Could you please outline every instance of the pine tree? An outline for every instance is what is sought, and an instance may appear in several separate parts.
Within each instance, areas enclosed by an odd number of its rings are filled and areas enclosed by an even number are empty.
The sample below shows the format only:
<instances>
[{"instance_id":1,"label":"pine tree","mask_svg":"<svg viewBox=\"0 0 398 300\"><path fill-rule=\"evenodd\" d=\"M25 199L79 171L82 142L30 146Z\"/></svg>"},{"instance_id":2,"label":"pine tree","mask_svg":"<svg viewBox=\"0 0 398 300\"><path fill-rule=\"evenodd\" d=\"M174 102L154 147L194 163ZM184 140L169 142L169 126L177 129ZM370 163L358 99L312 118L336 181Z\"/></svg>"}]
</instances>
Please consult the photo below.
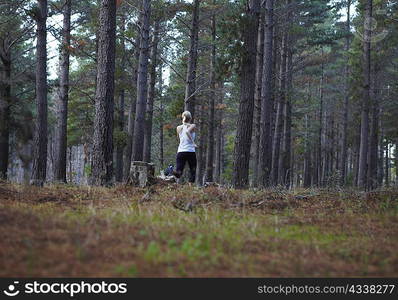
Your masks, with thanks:
<instances>
[{"instance_id":1,"label":"pine tree","mask_svg":"<svg viewBox=\"0 0 398 300\"><path fill-rule=\"evenodd\" d=\"M101 0L99 19L98 46L97 63L98 61L97 72L95 102L94 134L93 139L92 164L92 172L91 185L106 185L111 183L113 175L113 134L114 90L115 55L116 33L116 3L112 0Z\"/></svg>"},{"instance_id":2,"label":"pine tree","mask_svg":"<svg viewBox=\"0 0 398 300\"><path fill-rule=\"evenodd\" d=\"M47 80L47 37L46 39L47 33L46 23L47 17L47 0L38 0L38 8L36 11L35 16L37 27L37 36L36 55L37 59L36 70L36 102L37 114L35 130L33 161L31 180L31 184L39 186L43 185L46 179L47 159L48 127Z\"/></svg>"}]
</instances>

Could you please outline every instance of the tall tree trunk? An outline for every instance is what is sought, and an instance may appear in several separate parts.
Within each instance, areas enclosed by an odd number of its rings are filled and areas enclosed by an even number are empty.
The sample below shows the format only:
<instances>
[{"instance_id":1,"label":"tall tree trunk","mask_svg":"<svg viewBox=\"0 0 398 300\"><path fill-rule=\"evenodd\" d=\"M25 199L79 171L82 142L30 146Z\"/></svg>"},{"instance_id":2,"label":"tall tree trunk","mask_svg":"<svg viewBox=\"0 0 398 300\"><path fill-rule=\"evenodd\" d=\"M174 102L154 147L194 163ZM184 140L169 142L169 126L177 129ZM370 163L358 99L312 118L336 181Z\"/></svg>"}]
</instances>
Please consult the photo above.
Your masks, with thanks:
<instances>
[{"instance_id":1,"label":"tall tree trunk","mask_svg":"<svg viewBox=\"0 0 398 300\"><path fill-rule=\"evenodd\" d=\"M370 55L371 51L371 29L373 1L371 0L367 0L366 3L364 19L364 29L363 52L363 98L361 118L361 131L360 150L359 163L358 186L362 188L366 188L367 162L368 143L369 129L369 115L370 93L371 72L370 71L371 59Z\"/></svg>"},{"instance_id":2,"label":"tall tree trunk","mask_svg":"<svg viewBox=\"0 0 398 300\"><path fill-rule=\"evenodd\" d=\"M283 34L282 42L281 57L279 79L279 93L276 118L272 151L272 163L271 172L272 182L275 186L281 183L281 174L280 169L281 165L280 162L282 138L284 121L284 117L283 115L286 99L286 60L287 48L287 34L285 31Z\"/></svg>"},{"instance_id":3,"label":"tall tree trunk","mask_svg":"<svg viewBox=\"0 0 398 300\"><path fill-rule=\"evenodd\" d=\"M314 170L316 173L316 177L315 184L319 186L323 186L323 164L324 166L323 160L324 158L322 154L323 154L323 140L324 130L323 126L324 120L324 109L323 92L324 70L323 53L323 49L322 47L322 52L321 75L319 89L319 97L320 101L319 118L318 140L317 149L316 170Z\"/></svg>"},{"instance_id":4,"label":"tall tree trunk","mask_svg":"<svg viewBox=\"0 0 398 300\"><path fill-rule=\"evenodd\" d=\"M369 189L373 189L377 187L378 183L377 178L377 171L378 163L377 165L378 155L378 132L379 130L378 125L379 113L378 104L374 102L372 109L372 114L370 130L370 140L368 152L368 156L367 185Z\"/></svg>"},{"instance_id":5,"label":"tall tree trunk","mask_svg":"<svg viewBox=\"0 0 398 300\"><path fill-rule=\"evenodd\" d=\"M0 36L0 61L3 65L0 69L0 180L7 180L10 176L8 168L10 151L11 110L11 89L12 57L12 44L13 36L11 31L14 28L9 28L9 31L3 30ZM12 7L5 6L8 14L12 14ZM24 174L26 171L24 168Z\"/></svg>"},{"instance_id":6,"label":"tall tree trunk","mask_svg":"<svg viewBox=\"0 0 398 300\"><path fill-rule=\"evenodd\" d=\"M36 16L37 31L37 35L36 55L37 59L36 66L36 98L37 116L36 120L34 144L33 157L33 163L31 179L31 184L41 186L43 185L46 179L47 157L48 130L47 127L48 123L47 114L48 110L47 103L47 51L46 46L47 42L46 39L47 31L46 27L47 13L47 0L38 0L38 8Z\"/></svg>"},{"instance_id":7,"label":"tall tree trunk","mask_svg":"<svg viewBox=\"0 0 398 300\"><path fill-rule=\"evenodd\" d=\"M292 154L291 147L291 138L292 116L291 97L292 91L293 71L291 42L290 33L289 36L289 44L287 49L286 78L286 101L284 115L284 129L283 150L282 161L283 165L281 169L283 170L282 175L282 181L288 189L291 185L292 175L292 169L291 158Z\"/></svg>"},{"instance_id":8,"label":"tall tree trunk","mask_svg":"<svg viewBox=\"0 0 398 300\"><path fill-rule=\"evenodd\" d=\"M113 130L114 108L114 91L115 55L116 33L116 2L113 0L101 0L99 20L99 41L98 45L97 70L95 106L94 131L92 158L92 172L91 185L105 185L111 183L113 172Z\"/></svg>"},{"instance_id":9,"label":"tall tree trunk","mask_svg":"<svg viewBox=\"0 0 398 300\"><path fill-rule=\"evenodd\" d=\"M334 130L335 122L334 109L329 103L329 110L331 111L329 115L329 122L326 124L329 126L328 135L328 141L327 146L328 152L327 175L329 179L331 175L334 170L334 162L335 158L334 153L335 155L334 142Z\"/></svg>"},{"instance_id":10,"label":"tall tree trunk","mask_svg":"<svg viewBox=\"0 0 398 300\"><path fill-rule=\"evenodd\" d=\"M211 34L212 38L211 55L211 62L210 85L210 89L209 108L208 131L207 135L208 139L207 144L206 161L205 182L213 182L213 176L214 150L214 146L215 142L214 138L215 134L215 109L216 87L216 74L215 70L216 66L216 20L214 12L211 21ZM213 0L213 6L217 3Z\"/></svg>"},{"instance_id":11,"label":"tall tree trunk","mask_svg":"<svg viewBox=\"0 0 398 300\"><path fill-rule=\"evenodd\" d=\"M330 141L329 137L330 133L330 128L331 116L330 109L328 101L323 101L323 113L324 111L322 130L322 158L321 162L322 162L321 168L320 185L325 186L327 182L327 179L329 171L330 152L329 151L330 145ZM320 93L322 94L321 98L323 99L323 80L322 81Z\"/></svg>"},{"instance_id":12,"label":"tall tree trunk","mask_svg":"<svg viewBox=\"0 0 398 300\"><path fill-rule=\"evenodd\" d=\"M384 134L383 129L381 125L381 118L379 118L379 126L380 130L378 146L378 164L377 168L378 172L378 186L382 186L383 182L384 172L384 165L383 161L384 156L383 145ZM380 115L381 113L381 108L380 110Z\"/></svg>"},{"instance_id":13,"label":"tall tree trunk","mask_svg":"<svg viewBox=\"0 0 398 300\"><path fill-rule=\"evenodd\" d=\"M196 75L198 52L198 44L199 22L199 14L200 0L194 0L193 5L192 20L190 32L190 44L188 65L186 77L185 102L184 109L191 112L193 119L195 114L195 99L196 79Z\"/></svg>"},{"instance_id":14,"label":"tall tree trunk","mask_svg":"<svg viewBox=\"0 0 398 300\"><path fill-rule=\"evenodd\" d=\"M139 49L140 47L140 33L138 32L135 45L134 54L134 67L132 79L132 88L131 101L128 116L128 120L127 129L128 133L127 138L127 144L125 148L125 153L124 164L125 162L124 171L124 180L126 180L129 176L132 157L133 141L135 120L136 110L137 88L139 55L140 53Z\"/></svg>"},{"instance_id":15,"label":"tall tree trunk","mask_svg":"<svg viewBox=\"0 0 398 300\"><path fill-rule=\"evenodd\" d=\"M160 135L159 141L160 139L160 144L159 161L161 170L165 169L164 168L164 131L163 133L164 127L163 117L164 111L164 107L162 103L160 105L160 121L159 125Z\"/></svg>"},{"instance_id":16,"label":"tall tree trunk","mask_svg":"<svg viewBox=\"0 0 398 300\"><path fill-rule=\"evenodd\" d=\"M160 135L159 140L159 157L160 169L163 170L164 166L164 130L164 108L162 92L163 88L163 68L162 63L160 63L159 68L159 72L158 76L159 80L159 131Z\"/></svg>"},{"instance_id":17,"label":"tall tree trunk","mask_svg":"<svg viewBox=\"0 0 398 300\"><path fill-rule=\"evenodd\" d=\"M205 128L204 113L205 115L204 109L204 105L202 102L200 105L198 103L196 107L198 110L197 114L198 124L198 140L199 138L197 152L196 154L197 158L196 185L197 184L201 186L203 183L204 167L205 163L204 158L205 146L203 141L205 140Z\"/></svg>"},{"instance_id":18,"label":"tall tree trunk","mask_svg":"<svg viewBox=\"0 0 398 300\"><path fill-rule=\"evenodd\" d=\"M278 91L279 77L278 71L280 67L281 55L280 56L281 44L281 40L279 37L283 35L282 30L278 24L279 20L277 16L278 15L274 15L274 20L273 45L273 63L272 91L271 96L272 94L272 107L270 121L270 129L271 153L270 158L271 156L270 169L270 184L272 180L271 176L272 160L272 149L274 134L276 120L277 104Z\"/></svg>"},{"instance_id":19,"label":"tall tree trunk","mask_svg":"<svg viewBox=\"0 0 398 300\"><path fill-rule=\"evenodd\" d=\"M118 143L116 146L116 171L115 178L117 182L121 182L123 181L123 177L124 159L123 155L124 151L124 146L121 141L118 141ZM123 87L119 92L119 96L118 115L117 113L118 120L117 125L120 132L124 132L124 125L125 97L125 91Z\"/></svg>"},{"instance_id":20,"label":"tall tree trunk","mask_svg":"<svg viewBox=\"0 0 398 300\"><path fill-rule=\"evenodd\" d=\"M261 99L260 135L259 164L259 173L258 182L259 186L264 187L268 186L269 184L272 156L271 119L273 108L272 84L273 80L273 69L274 63L273 48L274 14L274 0L267 0L265 6L266 14L265 12L264 26L265 24L264 33L264 50L262 82Z\"/></svg>"},{"instance_id":21,"label":"tall tree trunk","mask_svg":"<svg viewBox=\"0 0 398 300\"><path fill-rule=\"evenodd\" d=\"M221 179L223 160L223 148L222 148L224 136L223 133L223 108L224 86L224 82L220 81L218 86L219 90L218 101L218 105L219 109L217 111L217 120L216 129L217 127L216 136L216 143L215 166L215 171L214 180L217 182L221 183Z\"/></svg>"},{"instance_id":22,"label":"tall tree trunk","mask_svg":"<svg viewBox=\"0 0 398 300\"><path fill-rule=\"evenodd\" d=\"M254 156L253 169L253 186L257 187L259 183L258 182L259 175L258 175L260 167L259 168L260 152L260 141L261 119L261 94L263 74L264 43L264 35L265 25L264 23L265 11L264 7L261 7L261 11L258 28L256 60L256 80L254 112L254 118L253 151Z\"/></svg>"},{"instance_id":23,"label":"tall tree trunk","mask_svg":"<svg viewBox=\"0 0 398 300\"><path fill-rule=\"evenodd\" d=\"M286 0L286 4L288 11L287 18L288 22L285 34L285 43L284 48L285 54L284 81L285 79L284 90L284 100L283 121L283 137L281 141L281 152L279 162L279 170L280 184L284 184L288 189L290 185L291 171L291 122L292 124L291 115L291 105L290 96L292 84L292 71L293 67L292 62L292 37L290 33L292 22L292 13L291 0Z\"/></svg>"},{"instance_id":24,"label":"tall tree trunk","mask_svg":"<svg viewBox=\"0 0 398 300\"><path fill-rule=\"evenodd\" d=\"M335 124L336 126L335 122L336 116L335 118L334 108L332 109L333 113L331 119L330 141L330 145L329 154L330 158L329 171L330 172L329 175L334 174L334 173L336 170L335 165L338 155L338 150L335 146L335 131L336 133Z\"/></svg>"},{"instance_id":25,"label":"tall tree trunk","mask_svg":"<svg viewBox=\"0 0 398 300\"><path fill-rule=\"evenodd\" d=\"M358 182L359 165L359 161L360 141L360 125L357 125L355 129L356 133L355 131L353 150L353 185L356 186Z\"/></svg>"},{"instance_id":26,"label":"tall tree trunk","mask_svg":"<svg viewBox=\"0 0 398 300\"><path fill-rule=\"evenodd\" d=\"M367 187L370 189L374 189L378 186L378 182L377 178L378 172L377 170L378 166L378 153L379 131L379 105L378 101L379 95L379 79L377 75L379 74L379 67L374 63L371 71L373 75L373 80L371 90L372 97L371 98L371 117L370 132L368 148L368 155L367 162L368 166L367 171Z\"/></svg>"},{"instance_id":27,"label":"tall tree trunk","mask_svg":"<svg viewBox=\"0 0 398 300\"><path fill-rule=\"evenodd\" d=\"M60 54L59 71L59 85L58 108L57 131L55 135L56 138L55 147L54 180L61 182L66 182L66 167L67 133L68 100L69 92L69 78L70 56L69 50L71 39L71 4L72 0L65 0L63 8L63 37Z\"/></svg>"},{"instance_id":28,"label":"tall tree trunk","mask_svg":"<svg viewBox=\"0 0 398 300\"><path fill-rule=\"evenodd\" d=\"M149 47L149 34L150 24L151 4L151 0L143 0L143 8L142 25L141 34L140 51L138 73L138 79L137 96L135 120L133 142L133 150L132 155L134 161L143 161L144 139L145 121L148 85L148 69Z\"/></svg>"},{"instance_id":29,"label":"tall tree trunk","mask_svg":"<svg viewBox=\"0 0 398 300\"><path fill-rule=\"evenodd\" d=\"M120 62L120 80L119 101L117 119L117 123L119 132L124 132L125 118L124 113L125 115L125 74L126 54L125 43L126 17L123 12L120 19L120 33L121 37L120 41L120 45L122 52ZM116 174L115 178L117 182L123 182L123 175L124 159L123 155L124 149L124 144L119 140L116 146Z\"/></svg>"},{"instance_id":30,"label":"tall tree trunk","mask_svg":"<svg viewBox=\"0 0 398 300\"><path fill-rule=\"evenodd\" d=\"M197 97L196 100L197 101L195 109L200 111L196 114L199 120L198 124L199 130L197 137L198 146L196 155L197 159L197 178L198 176L197 184L202 185L204 184L206 164L207 135L207 127L208 123L207 121L208 117L206 101L207 100ZM202 86L205 82L205 77L201 77L203 78L198 78L197 85ZM198 70L200 74L204 74L205 65L201 65L199 70Z\"/></svg>"},{"instance_id":31,"label":"tall tree trunk","mask_svg":"<svg viewBox=\"0 0 398 300\"><path fill-rule=\"evenodd\" d=\"M307 188L311 186L311 155L310 151L309 134L309 127L308 122L309 124L309 118L307 113L305 116L305 129L306 127L305 134L305 139L304 144L305 142L304 157L304 167L303 174L304 172L303 179L303 188Z\"/></svg>"},{"instance_id":32,"label":"tall tree trunk","mask_svg":"<svg viewBox=\"0 0 398 300\"><path fill-rule=\"evenodd\" d=\"M344 85L344 100L343 113L342 132L341 147L340 168L339 166L340 172L340 184L345 186L347 175L347 146L348 124L348 113L349 91L349 65L345 64L344 74L345 78ZM347 0L347 11L346 30L346 34L347 34L345 42L345 55L347 55L350 48L350 14L351 0Z\"/></svg>"},{"instance_id":33,"label":"tall tree trunk","mask_svg":"<svg viewBox=\"0 0 398 300\"><path fill-rule=\"evenodd\" d=\"M234 163L232 184L236 188L245 188L248 184L249 166L253 119L255 83L255 72L252 71L256 69L256 55L257 31L259 18L260 4L260 0L250 0L247 6L246 15L243 26L242 35L244 45L241 64L240 87L240 97L239 112L234 152Z\"/></svg>"},{"instance_id":34,"label":"tall tree trunk","mask_svg":"<svg viewBox=\"0 0 398 300\"><path fill-rule=\"evenodd\" d=\"M0 180L2 179L6 180L8 176L9 149L10 145L10 117L11 109L10 111L11 101L11 65L12 67L11 58L11 52L4 49L9 48L9 42L4 40L3 39L4 50L3 52L3 48L0 52L0 57L3 64L2 73L0 79Z\"/></svg>"},{"instance_id":35,"label":"tall tree trunk","mask_svg":"<svg viewBox=\"0 0 398 300\"><path fill-rule=\"evenodd\" d=\"M153 114L153 110L154 102L156 94L156 82L157 76L156 69L157 65L158 47L159 38L160 22L161 21L157 20L154 27L153 39L151 47L151 60L149 76L149 86L147 103L146 110L145 130L144 145L144 161L149 162L151 161L151 154L152 134Z\"/></svg>"}]
</instances>

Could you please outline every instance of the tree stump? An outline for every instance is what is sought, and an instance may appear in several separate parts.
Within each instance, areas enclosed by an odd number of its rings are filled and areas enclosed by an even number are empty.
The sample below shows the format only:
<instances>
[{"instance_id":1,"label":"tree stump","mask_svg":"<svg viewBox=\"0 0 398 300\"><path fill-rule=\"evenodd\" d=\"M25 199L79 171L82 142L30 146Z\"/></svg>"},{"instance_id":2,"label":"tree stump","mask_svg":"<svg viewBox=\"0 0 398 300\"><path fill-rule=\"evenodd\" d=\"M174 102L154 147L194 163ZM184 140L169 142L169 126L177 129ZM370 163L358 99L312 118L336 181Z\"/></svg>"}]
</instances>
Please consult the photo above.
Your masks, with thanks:
<instances>
[{"instance_id":1,"label":"tree stump","mask_svg":"<svg viewBox=\"0 0 398 300\"><path fill-rule=\"evenodd\" d=\"M154 177L155 169L154 164L141 161L134 161L131 163L130 174L128 182L128 183L134 186L145 187L150 185L154 183L155 181L155 175Z\"/></svg>"}]
</instances>

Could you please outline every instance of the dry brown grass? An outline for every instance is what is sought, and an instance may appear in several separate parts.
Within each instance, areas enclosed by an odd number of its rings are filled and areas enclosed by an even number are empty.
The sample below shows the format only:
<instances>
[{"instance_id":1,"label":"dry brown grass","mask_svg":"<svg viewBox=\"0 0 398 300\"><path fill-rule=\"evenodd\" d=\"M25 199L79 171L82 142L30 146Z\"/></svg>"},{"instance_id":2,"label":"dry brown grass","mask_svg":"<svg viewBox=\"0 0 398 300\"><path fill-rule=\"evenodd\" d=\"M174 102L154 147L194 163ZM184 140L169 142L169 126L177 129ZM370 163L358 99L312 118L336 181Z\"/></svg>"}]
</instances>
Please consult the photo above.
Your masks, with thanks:
<instances>
[{"instance_id":1,"label":"dry brown grass","mask_svg":"<svg viewBox=\"0 0 398 300\"><path fill-rule=\"evenodd\" d=\"M363 193L353 191L335 192L316 190L298 190L289 192L280 190L257 191L251 190L241 191L216 187L198 188L169 184L159 184L147 189L119 186L112 188L96 188L55 185L40 188L2 183L0 189L0 276L25 277L33 276L86 277L126 276L155 277L185 277L298 276L302 277L335 276L398 276L398 191Z\"/></svg>"}]
</instances>

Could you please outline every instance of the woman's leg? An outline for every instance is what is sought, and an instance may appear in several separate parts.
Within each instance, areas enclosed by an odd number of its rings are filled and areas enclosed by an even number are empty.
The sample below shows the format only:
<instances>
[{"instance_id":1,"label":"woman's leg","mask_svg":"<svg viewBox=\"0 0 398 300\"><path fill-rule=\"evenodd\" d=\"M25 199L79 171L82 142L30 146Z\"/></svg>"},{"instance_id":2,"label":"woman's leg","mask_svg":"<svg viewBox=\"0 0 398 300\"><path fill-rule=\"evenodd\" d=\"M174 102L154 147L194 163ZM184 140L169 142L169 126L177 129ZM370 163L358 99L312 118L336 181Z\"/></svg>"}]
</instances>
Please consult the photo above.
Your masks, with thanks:
<instances>
[{"instance_id":1,"label":"woman's leg","mask_svg":"<svg viewBox=\"0 0 398 300\"><path fill-rule=\"evenodd\" d=\"M176 171L172 173L178 178L180 178L183 173L183 170L185 165L186 159L183 152L178 152L176 158Z\"/></svg>"},{"instance_id":2,"label":"woman's leg","mask_svg":"<svg viewBox=\"0 0 398 300\"><path fill-rule=\"evenodd\" d=\"M197 165L196 154L195 152L192 152L188 153L188 163L190 170L190 175L189 182L193 183L195 182L196 170Z\"/></svg>"}]
</instances>

